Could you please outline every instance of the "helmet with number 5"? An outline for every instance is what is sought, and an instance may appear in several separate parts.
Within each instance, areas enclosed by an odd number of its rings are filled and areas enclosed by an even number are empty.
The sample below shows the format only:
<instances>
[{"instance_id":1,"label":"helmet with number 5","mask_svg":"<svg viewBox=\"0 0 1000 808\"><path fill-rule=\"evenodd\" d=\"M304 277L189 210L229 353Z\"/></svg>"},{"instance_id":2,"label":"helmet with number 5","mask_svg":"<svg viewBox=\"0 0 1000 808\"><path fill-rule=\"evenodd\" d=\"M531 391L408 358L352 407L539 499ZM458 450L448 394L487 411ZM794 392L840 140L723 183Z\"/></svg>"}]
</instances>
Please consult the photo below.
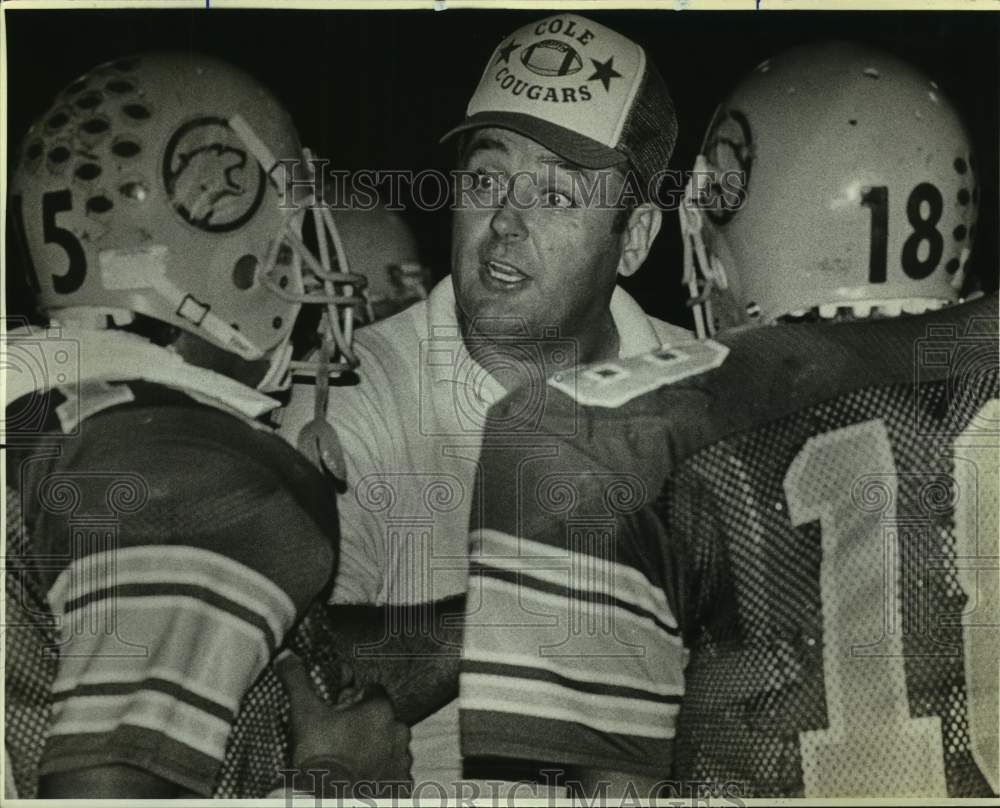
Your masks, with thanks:
<instances>
[{"instance_id":1,"label":"helmet with number 5","mask_svg":"<svg viewBox=\"0 0 1000 808\"><path fill-rule=\"evenodd\" d=\"M792 49L759 65L715 111L681 212L687 282L698 307L696 318L701 332L815 311L828 318L847 308L856 316L920 311L957 300L974 233L977 195L970 141L959 116L937 85L904 61L876 49L844 41Z\"/></svg>"},{"instance_id":2,"label":"helmet with number 5","mask_svg":"<svg viewBox=\"0 0 1000 808\"><path fill-rule=\"evenodd\" d=\"M12 185L12 205L19 216L40 308L54 316L84 311L122 323L139 313L190 332L248 361L271 359L271 368L261 387L276 387L288 368L291 332L302 304L324 304L327 345L336 344L343 359L350 360L351 307L362 300L353 292L363 280L347 273L332 216L304 193L295 198L290 162L309 163L288 114L271 94L247 74L217 59L192 54L151 53L98 66L65 88L24 139ZM303 241L304 224L311 218L314 249Z\"/></svg>"}]
</instances>

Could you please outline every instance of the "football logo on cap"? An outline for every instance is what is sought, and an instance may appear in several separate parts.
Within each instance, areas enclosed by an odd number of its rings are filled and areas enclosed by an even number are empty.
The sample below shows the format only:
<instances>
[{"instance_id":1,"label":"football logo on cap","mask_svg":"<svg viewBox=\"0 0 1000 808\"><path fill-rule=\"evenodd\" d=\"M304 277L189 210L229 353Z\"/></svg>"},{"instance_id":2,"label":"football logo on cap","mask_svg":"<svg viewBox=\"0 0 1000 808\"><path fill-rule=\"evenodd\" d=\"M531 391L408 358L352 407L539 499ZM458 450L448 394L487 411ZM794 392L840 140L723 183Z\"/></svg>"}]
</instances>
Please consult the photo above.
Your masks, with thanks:
<instances>
[{"instance_id":1,"label":"football logo on cap","mask_svg":"<svg viewBox=\"0 0 1000 808\"><path fill-rule=\"evenodd\" d=\"M546 39L528 46L521 54L521 62L530 71L538 75L550 77L555 76L567 76L579 72L583 66L582 60L574 48L564 42L552 39Z\"/></svg>"}]
</instances>

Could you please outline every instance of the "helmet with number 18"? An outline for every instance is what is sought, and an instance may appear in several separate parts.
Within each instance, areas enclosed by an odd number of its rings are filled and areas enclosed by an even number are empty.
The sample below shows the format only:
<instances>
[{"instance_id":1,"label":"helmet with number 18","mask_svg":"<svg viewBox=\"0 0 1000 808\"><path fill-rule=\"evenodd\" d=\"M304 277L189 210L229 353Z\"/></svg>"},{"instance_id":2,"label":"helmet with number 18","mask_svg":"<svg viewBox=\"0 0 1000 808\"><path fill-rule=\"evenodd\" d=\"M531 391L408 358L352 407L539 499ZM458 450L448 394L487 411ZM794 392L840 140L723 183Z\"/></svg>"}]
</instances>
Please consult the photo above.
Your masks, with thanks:
<instances>
[{"instance_id":1,"label":"helmet with number 18","mask_svg":"<svg viewBox=\"0 0 1000 808\"><path fill-rule=\"evenodd\" d=\"M850 42L830 42L792 49L760 64L716 110L704 142L681 214L688 288L696 304L696 319L701 332L814 312L825 318L919 312L958 300L974 234L977 193L970 139L956 111L936 83L905 62L885 52ZM717 193L703 196L709 186Z\"/></svg>"}]
</instances>

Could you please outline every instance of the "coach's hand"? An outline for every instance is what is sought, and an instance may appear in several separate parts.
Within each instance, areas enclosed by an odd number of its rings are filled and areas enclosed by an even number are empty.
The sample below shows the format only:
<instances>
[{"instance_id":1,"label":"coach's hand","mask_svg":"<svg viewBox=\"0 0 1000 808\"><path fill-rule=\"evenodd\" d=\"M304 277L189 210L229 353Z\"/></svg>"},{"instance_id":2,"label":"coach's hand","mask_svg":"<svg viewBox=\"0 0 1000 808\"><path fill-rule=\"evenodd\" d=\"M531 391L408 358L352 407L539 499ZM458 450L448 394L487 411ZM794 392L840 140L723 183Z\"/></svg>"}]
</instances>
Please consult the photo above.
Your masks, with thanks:
<instances>
[{"instance_id":1,"label":"coach's hand","mask_svg":"<svg viewBox=\"0 0 1000 808\"><path fill-rule=\"evenodd\" d=\"M340 693L337 705L327 704L314 690L302 659L290 653L277 664L276 669L288 692L291 704L291 724L293 736L293 757L295 768L303 770L317 769L331 772L326 779L331 783L347 783L345 795L376 796L367 792L372 783L393 785L405 793L411 780L410 770L412 759L409 750L410 732L408 727L396 719L392 705L381 688L369 687L363 690L348 688ZM354 788L360 783L366 784L361 794ZM332 796L330 787L325 787L324 795Z\"/></svg>"}]
</instances>

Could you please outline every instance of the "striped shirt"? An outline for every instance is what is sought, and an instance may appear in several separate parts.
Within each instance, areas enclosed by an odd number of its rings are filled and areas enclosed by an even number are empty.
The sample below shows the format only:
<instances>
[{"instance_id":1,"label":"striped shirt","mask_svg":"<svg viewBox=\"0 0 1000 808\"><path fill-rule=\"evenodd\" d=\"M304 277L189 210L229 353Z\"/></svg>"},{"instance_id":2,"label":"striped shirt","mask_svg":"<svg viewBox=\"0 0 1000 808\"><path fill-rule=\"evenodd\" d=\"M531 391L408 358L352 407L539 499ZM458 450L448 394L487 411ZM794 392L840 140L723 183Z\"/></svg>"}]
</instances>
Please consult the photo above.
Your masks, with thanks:
<instances>
[{"instance_id":1,"label":"striped shirt","mask_svg":"<svg viewBox=\"0 0 1000 808\"><path fill-rule=\"evenodd\" d=\"M185 392L146 382L112 382L85 379L79 386L51 389L34 400L50 416L42 429L8 435L7 481L24 518L23 545L8 549L8 573L23 576L44 599L42 621L53 628L54 647L37 647L12 660L9 651L25 645L8 643L8 666L33 666L43 653L58 656L48 689L51 712L29 703L31 691L7 687L8 708L48 716L45 728L8 726L6 739L20 777L19 792L33 794L34 777L102 765L131 765L199 794L211 795L242 698L276 653L295 621L328 584L332 573L337 525L335 503L327 498L322 477L278 437L235 414L194 400Z\"/></svg>"},{"instance_id":2,"label":"striped shirt","mask_svg":"<svg viewBox=\"0 0 1000 808\"><path fill-rule=\"evenodd\" d=\"M585 429L570 398L550 387L546 421L528 436L485 436L479 489L483 497L483 525L470 531L472 545L460 693L462 751L466 758L509 758L559 766L586 766L660 775L668 771L684 679L685 651L672 605L672 586L658 557L651 558L640 537L658 524L649 507L657 492L654 478L635 473L629 455L636 434L613 427L598 433ZM518 407L517 392L499 407Z\"/></svg>"}]
</instances>

